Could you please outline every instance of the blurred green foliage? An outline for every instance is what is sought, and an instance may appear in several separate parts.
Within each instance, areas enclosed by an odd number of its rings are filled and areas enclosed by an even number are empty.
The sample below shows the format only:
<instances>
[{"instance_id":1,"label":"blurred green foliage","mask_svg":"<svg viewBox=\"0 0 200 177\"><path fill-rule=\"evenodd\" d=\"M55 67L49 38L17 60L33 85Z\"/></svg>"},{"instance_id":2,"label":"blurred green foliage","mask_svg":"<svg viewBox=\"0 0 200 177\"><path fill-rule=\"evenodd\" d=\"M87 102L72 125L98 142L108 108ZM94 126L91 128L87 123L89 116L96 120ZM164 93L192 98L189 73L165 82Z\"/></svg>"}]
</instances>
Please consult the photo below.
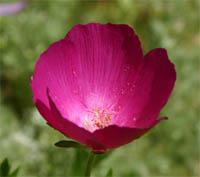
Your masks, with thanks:
<instances>
[{"instance_id":1,"label":"blurred green foliage","mask_svg":"<svg viewBox=\"0 0 200 177\"><path fill-rule=\"evenodd\" d=\"M199 175L200 165L198 149L199 145L200 125L198 118L198 110L200 106L200 98L197 92L199 91L197 83L200 79L200 75L198 70L199 60L200 30L199 32L199 2L196 0L148 0L118 0L114 1L108 0L92 0L88 1L82 0L62 0L57 1L47 0L44 1L34 0L29 2L28 7L21 13L11 16L4 16L0 17L0 60L1 64L0 73L1 88L0 139L0 162L6 157L10 159L14 167L21 166L20 172L20 176L81 176L84 172L88 154L79 150L58 148L53 146L54 143L65 138L63 135L46 125L45 121L41 117L32 103L32 94L30 86L30 78L33 73L34 66L41 53L52 43L64 37L74 24L85 24L91 22L108 23L106 22L128 24L134 28L136 32L140 37L145 55L150 49L163 47L167 49L170 59L175 63L177 72L177 82L173 93L167 105L161 113L161 116L168 116L169 120L164 122L156 127L146 136L129 144L104 155L100 155L96 160L93 172L94 176L105 176L110 168L113 168L113 175L126 177L153 176L192 176Z\"/></svg>"},{"instance_id":2,"label":"blurred green foliage","mask_svg":"<svg viewBox=\"0 0 200 177\"><path fill-rule=\"evenodd\" d=\"M1 162L0 167L0 177L16 177L19 171L19 168L16 168L14 171L10 172L10 168L11 168L10 164L7 158L6 158Z\"/></svg>"}]
</instances>

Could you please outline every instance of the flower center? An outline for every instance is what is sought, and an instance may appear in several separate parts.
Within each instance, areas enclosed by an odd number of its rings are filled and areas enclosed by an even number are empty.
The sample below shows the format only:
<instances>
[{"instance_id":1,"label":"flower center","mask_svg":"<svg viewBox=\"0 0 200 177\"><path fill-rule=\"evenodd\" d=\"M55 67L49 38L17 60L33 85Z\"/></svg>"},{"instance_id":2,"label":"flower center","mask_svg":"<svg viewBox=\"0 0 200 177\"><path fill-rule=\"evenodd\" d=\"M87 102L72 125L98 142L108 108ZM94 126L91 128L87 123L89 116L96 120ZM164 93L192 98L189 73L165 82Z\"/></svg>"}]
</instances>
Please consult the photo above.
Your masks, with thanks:
<instances>
[{"instance_id":1,"label":"flower center","mask_svg":"<svg viewBox=\"0 0 200 177\"><path fill-rule=\"evenodd\" d=\"M105 110L95 109L90 110L92 111L89 111L88 117L87 115L84 119L84 125L88 130L92 132L98 129L101 129L107 127L110 123L112 119L112 113Z\"/></svg>"}]
</instances>

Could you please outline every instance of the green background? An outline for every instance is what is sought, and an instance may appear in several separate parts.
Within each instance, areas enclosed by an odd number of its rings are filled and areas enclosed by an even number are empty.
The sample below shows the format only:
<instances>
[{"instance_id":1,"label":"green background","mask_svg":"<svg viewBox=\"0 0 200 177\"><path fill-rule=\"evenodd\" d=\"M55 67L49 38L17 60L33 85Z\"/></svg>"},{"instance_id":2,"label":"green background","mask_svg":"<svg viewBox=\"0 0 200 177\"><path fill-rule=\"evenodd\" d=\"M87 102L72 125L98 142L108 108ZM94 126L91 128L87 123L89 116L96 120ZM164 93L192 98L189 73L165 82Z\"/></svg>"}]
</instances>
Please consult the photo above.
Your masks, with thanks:
<instances>
[{"instance_id":1,"label":"green background","mask_svg":"<svg viewBox=\"0 0 200 177\"><path fill-rule=\"evenodd\" d=\"M29 5L21 12L12 16L0 16L0 60L1 64L0 73L1 86L0 119L0 161L7 157L14 168L20 166L19 176L82 176L87 160L88 153L71 149L60 149L53 146L54 143L65 138L62 134L49 127L41 117L32 103L32 94L30 86L30 78L33 73L34 66L41 53L47 49L50 44L64 37L69 30L76 24L85 24L92 22L107 23L107 22L127 24L134 28L142 43L144 54L154 48L166 48L170 59L175 64L177 73L177 81L172 95L168 103L162 111L160 116L168 116L170 120L164 121L146 135L139 139L129 144L114 150L108 154L97 157L93 171L93 176L104 176L109 169L113 168L114 176L132 177L161 176L195 176L200 175L199 146L200 124L198 118L198 110L200 107L200 97L198 87L198 83L200 79L200 74L198 70L199 60L200 34L198 21L200 21L198 11L200 10L198 1L192 0L149 0L119 0L115 1L105 0L92 0L88 1L66 0L47 0L43 1L36 0L29 1Z\"/></svg>"}]
</instances>

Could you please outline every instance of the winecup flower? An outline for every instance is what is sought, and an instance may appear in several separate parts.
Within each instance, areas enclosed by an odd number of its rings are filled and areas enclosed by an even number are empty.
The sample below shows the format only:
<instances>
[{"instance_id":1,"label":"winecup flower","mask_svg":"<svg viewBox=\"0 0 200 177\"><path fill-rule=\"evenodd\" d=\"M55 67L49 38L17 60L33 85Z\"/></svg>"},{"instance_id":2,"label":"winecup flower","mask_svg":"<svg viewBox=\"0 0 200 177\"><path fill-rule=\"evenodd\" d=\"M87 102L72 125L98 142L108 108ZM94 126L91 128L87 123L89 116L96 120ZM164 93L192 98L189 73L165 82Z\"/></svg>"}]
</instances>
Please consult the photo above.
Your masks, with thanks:
<instances>
[{"instance_id":1,"label":"winecup flower","mask_svg":"<svg viewBox=\"0 0 200 177\"><path fill-rule=\"evenodd\" d=\"M144 56L142 51L141 44L138 37L133 30L128 25L120 24L105 24L91 23L86 25L78 25L74 26L64 39L54 43L42 54L36 64L31 84L34 97L33 98L35 104L41 114L50 125L68 137L73 139L92 148L94 152L103 152L109 149L115 148L131 142L148 131L162 120L167 118L157 119L162 108L166 103L173 89L176 78L176 74L174 66L168 58L167 51L161 48L154 49Z\"/></svg>"}]
</instances>

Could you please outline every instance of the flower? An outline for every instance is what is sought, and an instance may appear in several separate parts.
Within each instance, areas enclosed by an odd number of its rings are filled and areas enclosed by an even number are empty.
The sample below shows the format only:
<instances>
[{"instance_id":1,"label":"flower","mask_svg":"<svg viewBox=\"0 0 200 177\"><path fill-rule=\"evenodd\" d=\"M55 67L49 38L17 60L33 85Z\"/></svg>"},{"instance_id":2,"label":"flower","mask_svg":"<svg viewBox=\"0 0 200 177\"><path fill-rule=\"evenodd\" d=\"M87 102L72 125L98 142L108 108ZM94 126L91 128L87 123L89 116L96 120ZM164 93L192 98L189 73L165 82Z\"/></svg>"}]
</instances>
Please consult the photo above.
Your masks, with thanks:
<instances>
[{"instance_id":1,"label":"flower","mask_svg":"<svg viewBox=\"0 0 200 177\"><path fill-rule=\"evenodd\" d=\"M22 10L27 5L26 1L19 1L21 2L9 3L0 3L0 15L9 15L14 14Z\"/></svg>"},{"instance_id":2,"label":"flower","mask_svg":"<svg viewBox=\"0 0 200 177\"><path fill-rule=\"evenodd\" d=\"M159 48L153 50L144 56L142 51L141 44L138 37L133 30L128 25L120 24L105 24L91 23L86 25L78 25L74 26L64 39L54 43L42 54L36 64L31 83L34 103L41 114L50 125L68 137L92 148L94 152L104 152L108 149L116 148L132 141L141 136L165 118L157 119L161 109L166 103L173 89L176 78L176 74L174 66L169 60L165 49Z\"/></svg>"}]
</instances>

